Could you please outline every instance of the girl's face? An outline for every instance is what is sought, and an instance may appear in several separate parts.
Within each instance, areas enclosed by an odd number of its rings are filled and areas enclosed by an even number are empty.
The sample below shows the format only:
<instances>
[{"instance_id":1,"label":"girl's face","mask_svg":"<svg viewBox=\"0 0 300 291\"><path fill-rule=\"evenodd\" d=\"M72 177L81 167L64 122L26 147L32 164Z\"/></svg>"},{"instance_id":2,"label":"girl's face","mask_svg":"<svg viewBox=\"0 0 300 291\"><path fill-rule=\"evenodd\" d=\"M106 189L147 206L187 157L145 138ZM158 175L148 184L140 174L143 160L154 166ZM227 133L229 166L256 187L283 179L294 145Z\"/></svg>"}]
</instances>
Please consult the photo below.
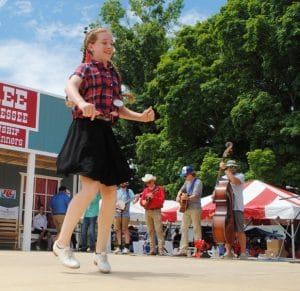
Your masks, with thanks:
<instances>
[{"instance_id":1,"label":"girl's face","mask_svg":"<svg viewBox=\"0 0 300 291\"><path fill-rule=\"evenodd\" d=\"M100 32L102 33L98 33L98 37L96 42L92 44L93 43L89 43L88 46L89 50L94 53L93 54L92 58L98 61L99 61L103 62L106 66L107 63L111 58L113 54L114 49L113 42L113 37L111 33L109 32Z\"/></svg>"}]
</instances>

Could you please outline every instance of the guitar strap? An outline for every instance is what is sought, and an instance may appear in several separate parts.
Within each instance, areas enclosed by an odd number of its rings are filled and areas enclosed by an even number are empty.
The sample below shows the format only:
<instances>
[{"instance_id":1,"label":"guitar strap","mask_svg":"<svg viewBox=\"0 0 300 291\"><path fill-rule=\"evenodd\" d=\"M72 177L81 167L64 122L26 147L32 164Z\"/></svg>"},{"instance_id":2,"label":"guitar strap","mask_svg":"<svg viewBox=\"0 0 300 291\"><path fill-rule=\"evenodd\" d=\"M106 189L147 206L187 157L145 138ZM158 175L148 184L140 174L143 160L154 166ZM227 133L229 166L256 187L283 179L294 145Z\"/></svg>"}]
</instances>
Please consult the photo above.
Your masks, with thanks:
<instances>
[{"instance_id":1,"label":"guitar strap","mask_svg":"<svg viewBox=\"0 0 300 291\"><path fill-rule=\"evenodd\" d=\"M156 193L157 191L158 193L159 187L160 186L156 185L152 192L153 194L153 199L155 197Z\"/></svg>"},{"instance_id":2,"label":"guitar strap","mask_svg":"<svg viewBox=\"0 0 300 291\"><path fill-rule=\"evenodd\" d=\"M192 195L192 193L194 189L194 186L197 179L198 181L198 178L194 178L194 179L191 184L189 188L188 190L187 188L187 192L188 196Z\"/></svg>"}]
</instances>

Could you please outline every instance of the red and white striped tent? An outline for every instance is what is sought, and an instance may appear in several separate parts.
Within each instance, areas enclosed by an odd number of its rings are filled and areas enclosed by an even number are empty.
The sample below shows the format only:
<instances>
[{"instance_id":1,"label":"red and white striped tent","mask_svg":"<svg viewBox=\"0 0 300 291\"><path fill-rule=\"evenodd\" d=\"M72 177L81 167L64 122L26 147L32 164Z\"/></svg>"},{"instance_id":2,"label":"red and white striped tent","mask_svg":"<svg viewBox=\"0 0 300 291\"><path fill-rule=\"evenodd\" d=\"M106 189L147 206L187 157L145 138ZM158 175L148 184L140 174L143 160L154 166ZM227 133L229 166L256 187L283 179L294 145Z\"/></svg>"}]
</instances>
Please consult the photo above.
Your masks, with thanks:
<instances>
[{"instance_id":1,"label":"red and white striped tent","mask_svg":"<svg viewBox=\"0 0 300 291\"><path fill-rule=\"evenodd\" d=\"M245 219L260 220L272 220L276 219L285 220L292 220L296 219L300 220L300 200L298 195L263 182L256 180L244 183L244 189L243 193L244 197L244 215ZM215 205L212 201L212 196L211 195L201 199L202 203L202 220L210 220L215 212Z\"/></svg>"},{"instance_id":2,"label":"red and white striped tent","mask_svg":"<svg viewBox=\"0 0 300 291\"><path fill-rule=\"evenodd\" d=\"M294 220L300 221L300 196L285 190L257 180L244 183L244 189L243 193L244 197L244 216L247 221L251 221L254 224L274 224L278 226L283 224L287 224L291 226L291 231L290 233L281 226L282 230L292 238L292 242L293 258L295 258L295 236L298 229L294 230ZM182 213L179 212L179 204L174 201L166 200L162 212L163 221L174 222L179 223L182 219ZM215 212L215 205L212 201L212 195L201 198L202 210L202 225L211 225L214 212ZM131 206L131 219L140 221L144 221L144 210L138 203Z\"/></svg>"},{"instance_id":3,"label":"red and white striped tent","mask_svg":"<svg viewBox=\"0 0 300 291\"><path fill-rule=\"evenodd\" d=\"M295 219L300 220L300 198L298 195L271 185L257 180L244 183L244 216L246 220L252 220L253 222L257 221L261 223L264 219L266 221L278 219L282 222L286 220L293 220ZM182 213L179 212L179 205L177 202L170 200L166 200L162 212L163 221L178 222L182 220ZM202 214L201 216L203 224L207 223L211 223L213 215L215 211L215 205L212 201L212 195L201 198L202 210ZM144 221L144 217L145 209L137 203L135 204L131 204L131 220L136 221Z\"/></svg>"},{"instance_id":4,"label":"red and white striped tent","mask_svg":"<svg viewBox=\"0 0 300 291\"><path fill-rule=\"evenodd\" d=\"M162 210L162 221L167 222L175 222L180 219L180 214L178 214L178 212L179 206L177 202L173 200L165 200ZM135 204L131 203L130 208L130 220L133 221L145 221L145 209L141 206L139 202Z\"/></svg>"},{"instance_id":5,"label":"red and white striped tent","mask_svg":"<svg viewBox=\"0 0 300 291\"><path fill-rule=\"evenodd\" d=\"M291 238L292 244L292 256L295 260L295 236L299 228L294 229L294 221L300 222L300 197L295 194L258 180L254 180L244 184L244 189L243 193L244 199L244 218L250 222L247 223L258 224L274 224L278 226ZM211 224L213 215L215 210L215 205L212 201L212 196L201 198L202 204L202 220L204 225L206 223ZM291 228L290 232L285 228L281 226L284 224L289 225Z\"/></svg>"}]
</instances>

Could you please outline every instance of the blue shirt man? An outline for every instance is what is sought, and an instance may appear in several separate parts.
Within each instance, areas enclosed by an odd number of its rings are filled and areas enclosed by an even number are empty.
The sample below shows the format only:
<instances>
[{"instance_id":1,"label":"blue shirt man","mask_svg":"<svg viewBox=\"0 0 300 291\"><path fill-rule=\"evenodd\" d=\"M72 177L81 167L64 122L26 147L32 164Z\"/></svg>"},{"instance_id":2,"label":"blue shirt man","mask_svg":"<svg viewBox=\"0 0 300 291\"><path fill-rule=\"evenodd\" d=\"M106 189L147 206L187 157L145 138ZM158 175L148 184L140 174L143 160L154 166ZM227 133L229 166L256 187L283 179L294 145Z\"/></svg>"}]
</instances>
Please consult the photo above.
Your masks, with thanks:
<instances>
[{"instance_id":1,"label":"blue shirt man","mask_svg":"<svg viewBox=\"0 0 300 291\"><path fill-rule=\"evenodd\" d=\"M51 199L50 202L50 207L52 212L53 218L53 222L57 230L58 235L61 229L66 212L71 199L67 194L67 188L64 186L60 186L59 191L59 192L54 195Z\"/></svg>"}]
</instances>

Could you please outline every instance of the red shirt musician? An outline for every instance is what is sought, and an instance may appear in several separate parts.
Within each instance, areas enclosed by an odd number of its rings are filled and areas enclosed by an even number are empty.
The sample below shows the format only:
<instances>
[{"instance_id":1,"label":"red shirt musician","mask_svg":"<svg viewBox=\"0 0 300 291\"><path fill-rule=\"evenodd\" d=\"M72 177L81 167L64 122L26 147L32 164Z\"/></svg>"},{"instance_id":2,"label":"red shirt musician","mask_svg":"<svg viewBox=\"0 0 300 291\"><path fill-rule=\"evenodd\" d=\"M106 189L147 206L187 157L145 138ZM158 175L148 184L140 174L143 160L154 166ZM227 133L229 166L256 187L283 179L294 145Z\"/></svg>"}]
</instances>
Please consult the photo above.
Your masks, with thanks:
<instances>
[{"instance_id":1,"label":"red shirt musician","mask_svg":"<svg viewBox=\"0 0 300 291\"><path fill-rule=\"evenodd\" d=\"M157 253L156 248L155 235L155 231L156 233L158 241L158 255L164 255L164 238L162 225L161 212L165 198L165 192L163 187L156 185L156 177L151 174L146 174L142 179L146 186L141 195L140 203L145 209L145 218L149 237L150 245L150 250L149 255L156 255Z\"/></svg>"}]
</instances>

